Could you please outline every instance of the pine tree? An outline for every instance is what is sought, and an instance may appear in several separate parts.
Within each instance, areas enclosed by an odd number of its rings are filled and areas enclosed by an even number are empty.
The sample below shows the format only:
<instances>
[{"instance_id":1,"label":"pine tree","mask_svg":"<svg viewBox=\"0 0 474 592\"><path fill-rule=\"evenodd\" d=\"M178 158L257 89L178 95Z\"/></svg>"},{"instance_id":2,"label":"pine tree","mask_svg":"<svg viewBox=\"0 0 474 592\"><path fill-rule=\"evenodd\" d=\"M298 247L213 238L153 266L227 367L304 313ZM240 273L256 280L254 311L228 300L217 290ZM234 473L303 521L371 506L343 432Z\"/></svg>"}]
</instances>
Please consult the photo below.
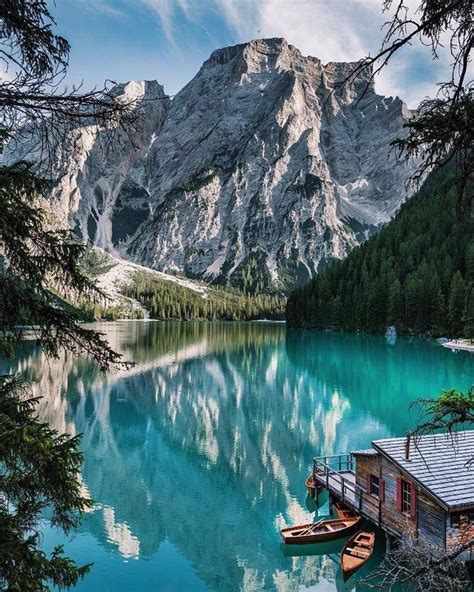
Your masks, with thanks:
<instances>
[{"instance_id":1,"label":"pine tree","mask_svg":"<svg viewBox=\"0 0 474 592\"><path fill-rule=\"evenodd\" d=\"M464 335L472 341L474 340L474 286L471 282L466 291L466 298L463 317L462 320L464 327Z\"/></svg>"},{"instance_id":2,"label":"pine tree","mask_svg":"<svg viewBox=\"0 0 474 592\"><path fill-rule=\"evenodd\" d=\"M387 324L394 325L398 328L400 328L402 324L403 314L403 301L402 290L400 282L397 277L391 284L389 291L388 312Z\"/></svg>"},{"instance_id":3,"label":"pine tree","mask_svg":"<svg viewBox=\"0 0 474 592\"><path fill-rule=\"evenodd\" d=\"M456 177L455 169L445 169L430 177L416 196L404 205L394 220L366 243L354 249L343 262L336 262L321 272L308 284L290 295L288 309L292 313L287 318L289 326L326 327L356 330L383 331L388 324L394 324L399 330L418 333L445 334L462 333L464 323L468 322L467 301L461 304L474 277L474 216L459 217L456 210L457 194L452 190ZM339 299L343 304L339 315L334 314L334 303L339 309ZM453 277L458 274L453 288ZM464 287L460 286L459 275Z\"/></svg>"},{"instance_id":4,"label":"pine tree","mask_svg":"<svg viewBox=\"0 0 474 592\"><path fill-rule=\"evenodd\" d=\"M461 274L458 270L454 275L450 286L448 304L448 318L450 335L454 337L458 337L462 334L463 328L463 324L462 320L464 316L465 294L465 285Z\"/></svg>"}]
</instances>

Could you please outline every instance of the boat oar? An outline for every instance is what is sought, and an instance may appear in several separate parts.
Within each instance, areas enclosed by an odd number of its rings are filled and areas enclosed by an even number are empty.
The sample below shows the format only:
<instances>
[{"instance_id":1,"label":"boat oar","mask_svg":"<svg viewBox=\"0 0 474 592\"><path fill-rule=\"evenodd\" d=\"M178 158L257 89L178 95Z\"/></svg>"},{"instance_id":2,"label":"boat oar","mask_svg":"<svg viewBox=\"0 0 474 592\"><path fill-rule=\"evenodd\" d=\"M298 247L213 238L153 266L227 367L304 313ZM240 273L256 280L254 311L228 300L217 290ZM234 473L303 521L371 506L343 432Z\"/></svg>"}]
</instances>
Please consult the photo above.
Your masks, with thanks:
<instances>
[{"instance_id":1,"label":"boat oar","mask_svg":"<svg viewBox=\"0 0 474 592\"><path fill-rule=\"evenodd\" d=\"M320 519L318 522L314 523L303 531L298 534L298 536L302 536L308 534L324 521L326 519Z\"/></svg>"}]
</instances>

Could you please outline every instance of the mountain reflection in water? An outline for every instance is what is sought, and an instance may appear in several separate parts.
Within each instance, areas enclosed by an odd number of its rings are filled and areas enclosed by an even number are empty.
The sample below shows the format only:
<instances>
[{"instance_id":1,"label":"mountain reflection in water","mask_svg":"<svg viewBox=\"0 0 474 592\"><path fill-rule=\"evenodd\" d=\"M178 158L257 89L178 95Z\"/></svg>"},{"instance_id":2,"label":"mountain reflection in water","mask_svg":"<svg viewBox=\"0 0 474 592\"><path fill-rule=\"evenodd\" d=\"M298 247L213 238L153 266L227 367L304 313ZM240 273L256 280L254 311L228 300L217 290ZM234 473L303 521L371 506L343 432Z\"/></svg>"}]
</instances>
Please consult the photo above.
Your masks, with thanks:
<instances>
[{"instance_id":1,"label":"mountain reflection in water","mask_svg":"<svg viewBox=\"0 0 474 592\"><path fill-rule=\"evenodd\" d=\"M393 347L380 337L289 331L282 324L121 322L96 325L125 357L137 363L133 368L104 376L91 363L64 355L59 360L46 360L33 343L26 344L11 367L34 382L34 393L44 396L38 413L58 430L83 434L82 447L85 453L83 485L96 504L85 518L78 537L65 547L79 561L96 563L90 575L78 586L77 590L294 590L299 589L334 590L344 588L334 560L344 541L325 547L312 546L309 558L281 548L277 529L293 522L313 520L315 508L306 500L304 482L315 454L327 455L368 446L371 439L405 434L416 419L407 411L410 400L434 394L447 387L467 388L474 376L474 357L463 353L455 354L428 342L401 339ZM62 539L47 528L45 538L47 546ZM83 535L88 543L78 544Z\"/></svg>"}]
</instances>

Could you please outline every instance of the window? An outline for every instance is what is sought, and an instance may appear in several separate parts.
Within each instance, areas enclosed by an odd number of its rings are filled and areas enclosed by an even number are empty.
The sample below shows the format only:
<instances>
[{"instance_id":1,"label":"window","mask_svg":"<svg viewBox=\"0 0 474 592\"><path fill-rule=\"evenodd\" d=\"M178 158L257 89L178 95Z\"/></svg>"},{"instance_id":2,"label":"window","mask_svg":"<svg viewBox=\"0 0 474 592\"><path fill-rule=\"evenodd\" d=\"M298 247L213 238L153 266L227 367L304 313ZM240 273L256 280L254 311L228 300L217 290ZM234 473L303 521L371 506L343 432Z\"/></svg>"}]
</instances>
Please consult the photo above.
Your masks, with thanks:
<instances>
[{"instance_id":1,"label":"window","mask_svg":"<svg viewBox=\"0 0 474 592\"><path fill-rule=\"evenodd\" d=\"M401 509L403 513L411 514L411 506L412 502L411 497L411 484L403 480L401 482L402 495L401 502Z\"/></svg>"},{"instance_id":2,"label":"window","mask_svg":"<svg viewBox=\"0 0 474 592\"><path fill-rule=\"evenodd\" d=\"M380 496L380 486L379 477L375 475L371 474L370 477L370 491L369 489L370 494L374 495L378 497Z\"/></svg>"},{"instance_id":3,"label":"window","mask_svg":"<svg viewBox=\"0 0 474 592\"><path fill-rule=\"evenodd\" d=\"M407 481L398 476L397 481L396 504L398 509L405 514L409 516L415 521L417 517L417 490L415 484Z\"/></svg>"}]
</instances>

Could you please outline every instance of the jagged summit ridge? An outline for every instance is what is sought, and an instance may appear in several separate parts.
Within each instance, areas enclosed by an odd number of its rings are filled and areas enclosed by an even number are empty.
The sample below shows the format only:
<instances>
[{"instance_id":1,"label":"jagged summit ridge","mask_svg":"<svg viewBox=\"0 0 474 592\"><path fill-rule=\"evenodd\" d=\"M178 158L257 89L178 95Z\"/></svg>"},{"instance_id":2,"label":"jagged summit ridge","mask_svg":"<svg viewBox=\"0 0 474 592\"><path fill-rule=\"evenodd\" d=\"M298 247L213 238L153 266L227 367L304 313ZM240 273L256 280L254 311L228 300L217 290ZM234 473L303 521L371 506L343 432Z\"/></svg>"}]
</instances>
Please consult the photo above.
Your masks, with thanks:
<instances>
[{"instance_id":1,"label":"jagged summit ridge","mask_svg":"<svg viewBox=\"0 0 474 592\"><path fill-rule=\"evenodd\" d=\"M240 76L254 74L276 70L285 71L293 71L296 76L303 73L312 64L314 68L315 77L319 75L323 77L323 83L327 88L332 90L350 76L356 66L359 62L330 62L323 64L319 58L311 56L304 56L299 49L291 45L283 38L272 38L270 39L260 39L220 49L216 49L204 63L201 70L211 69L215 67L231 65L234 72L239 72L239 66L241 69ZM372 79L373 67L368 65L359 75L355 81L353 90L364 91L367 85L374 91L374 83Z\"/></svg>"},{"instance_id":2,"label":"jagged summit ridge","mask_svg":"<svg viewBox=\"0 0 474 592\"><path fill-rule=\"evenodd\" d=\"M333 257L343 257L349 249L381 223L387 221L406 196L404 182L411 169L395 161L389 150L390 141L400 135L408 112L401 100L381 97L369 83L370 71L364 72L350 89L335 88L352 70L354 64L331 63L323 65L318 58L307 57L281 39L254 41L214 52L195 77L174 99L162 128L149 152L146 167L149 173L148 186L153 214L140 228L128 247L128 255L157 269L172 270L213 281L261 284L272 283L281 287L306 280L317 271L318 266Z\"/></svg>"},{"instance_id":3,"label":"jagged summit ridge","mask_svg":"<svg viewBox=\"0 0 474 592\"><path fill-rule=\"evenodd\" d=\"M62 162L52 199L64 218L85 240L160 271L170 271L209 281L242 285L251 290L271 285L281 290L305 281L332 257L343 258L350 249L391 217L407 196L404 183L416 164L398 162L390 151L390 142L403 133L403 126L411 115L403 101L378 95L370 79L371 71L365 69L349 88L339 85L352 71L356 63L322 62L316 57L306 57L283 39L260 39L214 51L195 76L172 100L166 98L162 87L154 81L125 83L116 90L134 97L145 113L132 141L124 138L106 155L101 148L101 130L77 130L84 135L81 155Z\"/></svg>"}]
</instances>

